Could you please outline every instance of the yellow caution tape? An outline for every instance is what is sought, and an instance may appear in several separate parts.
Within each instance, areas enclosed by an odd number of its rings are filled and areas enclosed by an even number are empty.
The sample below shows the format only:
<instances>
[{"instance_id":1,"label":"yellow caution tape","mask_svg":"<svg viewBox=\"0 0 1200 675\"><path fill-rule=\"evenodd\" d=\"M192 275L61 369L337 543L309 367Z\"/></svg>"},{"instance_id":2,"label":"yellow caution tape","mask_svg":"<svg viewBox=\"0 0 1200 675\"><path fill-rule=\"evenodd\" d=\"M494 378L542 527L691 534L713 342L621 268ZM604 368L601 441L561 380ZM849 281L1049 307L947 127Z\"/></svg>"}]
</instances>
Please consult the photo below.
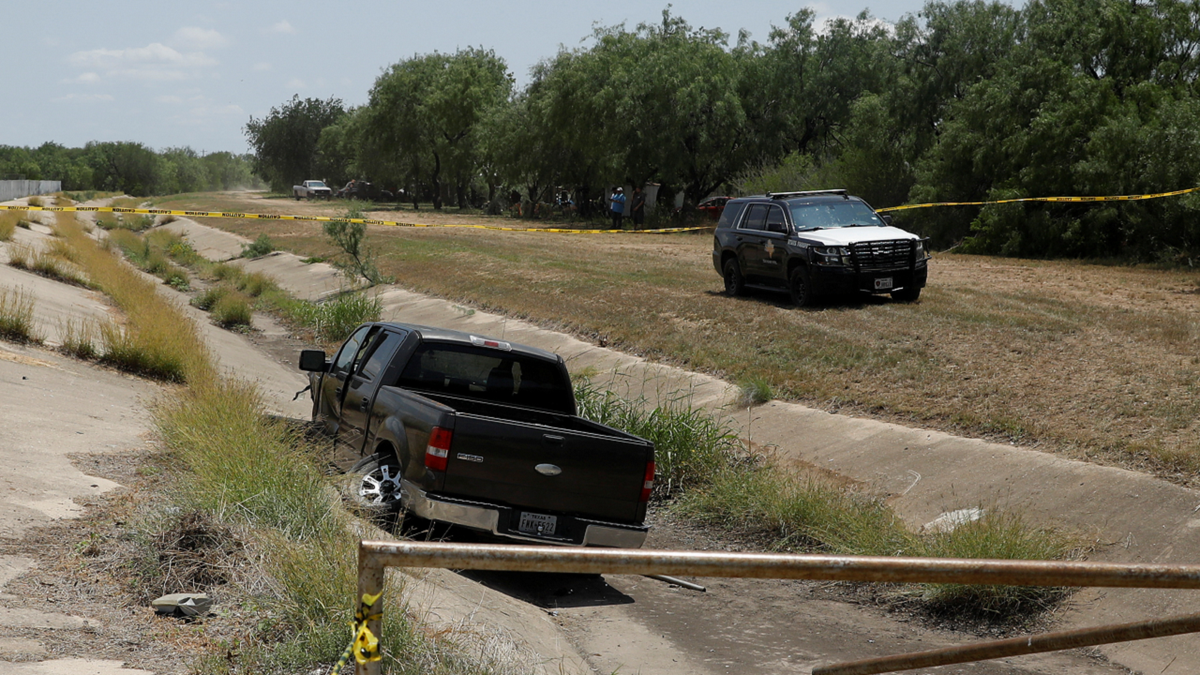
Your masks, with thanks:
<instances>
[{"instance_id":1,"label":"yellow caution tape","mask_svg":"<svg viewBox=\"0 0 1200 675\"><path fill-rule=\"evenodd\" d=\"M329 675L337 675L353 655L357 663L362 664L382 660L378 639L367 626L369 621L382 619L382 613L369 613L370 608L377 602L382 595L382 591L374 596L362 594L362 602L356 612L354 621L350 623L353 633L352 640L331 670Z\"/></svg>"},{"instance_id":2,"label":"yellow caution tape","mask_svg":"<svg viewBox=\"0 0 1200 675\"><path fill-rule=\"evenodd\" d=\"M688 227L647 230L540 228L530 228L467 224L431 224L400 222L375 219L344 218L324 216L285 215L232 212L195 211L117 207L49 207L10 205L0 205L0 210L23 211L126 213L152 215L169 215L193 218L222 218L327 222L338 221L395 227L432 228L458 228L514 232L558 233L577 234L659 234L704 231L708 227Z\"/></svg>"},{"instance_id":3,"label":"yellow caution tape","mask_svg":"<svg viewBox=\"0 0 1200 675\"><path fill-rule=\"evenodd\" d=\"M1176 196L1193 192L1200 190L1200 186L1186 189L1168 192L1136 195L1082 197L1040 197L968 202L944 202L909 205L876 209L877 213L942 206L976 206L1028 202L1095 202L1136 201Z\"/></svg>"}]
</instances>

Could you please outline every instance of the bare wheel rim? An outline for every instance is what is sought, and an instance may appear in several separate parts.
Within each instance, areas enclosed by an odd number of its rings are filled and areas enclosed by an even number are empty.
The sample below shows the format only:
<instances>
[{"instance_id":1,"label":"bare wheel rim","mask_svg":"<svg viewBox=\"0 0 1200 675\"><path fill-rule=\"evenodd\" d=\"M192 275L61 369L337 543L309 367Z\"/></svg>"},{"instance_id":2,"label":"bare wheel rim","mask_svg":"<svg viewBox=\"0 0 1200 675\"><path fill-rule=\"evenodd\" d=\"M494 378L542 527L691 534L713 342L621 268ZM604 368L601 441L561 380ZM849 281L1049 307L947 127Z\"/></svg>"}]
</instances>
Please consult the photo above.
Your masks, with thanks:
<instances>
[{"instance_id":1,"label":"bare wheel rim","mask_svg":"<svg viewBox=\"0 0 1200 675\"><path fill-rule=\"evenodd\" d=\"M365 503L372 505L392 505L400 502L402 497L401 475L395 466L384 464L362 475L358 493Z\"/></svg>"}]
</instances>

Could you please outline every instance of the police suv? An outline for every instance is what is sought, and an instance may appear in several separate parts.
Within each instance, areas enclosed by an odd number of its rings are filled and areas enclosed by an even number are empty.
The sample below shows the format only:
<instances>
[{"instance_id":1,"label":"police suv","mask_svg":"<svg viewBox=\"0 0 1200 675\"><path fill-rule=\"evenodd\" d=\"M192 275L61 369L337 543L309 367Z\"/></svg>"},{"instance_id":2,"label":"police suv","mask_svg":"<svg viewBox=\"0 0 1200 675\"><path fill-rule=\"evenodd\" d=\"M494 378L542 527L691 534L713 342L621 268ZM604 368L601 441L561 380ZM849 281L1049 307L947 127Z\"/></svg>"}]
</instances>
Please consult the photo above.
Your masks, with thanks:
<instances>
[{"instance_id":1,"label":"police suv","mask_svg":"<svg viewBox=\"0 0 1200 675\"><path fill-rule=\"evenodd\" d=\"M723 276L726 293L740 296L748 286L789 291L796 306L809 306L820 296L851 292L890 293L894 299L909 302L917 300L926 282L929 256L926 249L926 239L892 226L890 215L878 215L866 202L841 189L775 193L729 200L715 230L713 257L714 268Z\"/></svg>"}]
</instances>

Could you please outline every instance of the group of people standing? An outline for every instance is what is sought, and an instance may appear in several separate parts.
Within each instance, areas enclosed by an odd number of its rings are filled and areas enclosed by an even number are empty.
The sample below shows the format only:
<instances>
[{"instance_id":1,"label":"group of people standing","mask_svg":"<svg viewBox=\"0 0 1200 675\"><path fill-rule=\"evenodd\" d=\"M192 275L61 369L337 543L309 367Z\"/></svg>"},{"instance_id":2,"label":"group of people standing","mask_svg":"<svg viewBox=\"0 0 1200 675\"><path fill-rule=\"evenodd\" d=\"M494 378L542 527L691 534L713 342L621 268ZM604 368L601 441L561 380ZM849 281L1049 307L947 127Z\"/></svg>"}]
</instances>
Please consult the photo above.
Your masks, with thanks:
<instances>
[{"instance_id":1,"label":"group of people standing","mask_svg":"<svg viewBox=\"0 0 1200 675\"><path fill-rule=\"evenodd\" d=\"M609 199L613 229L622 229L625 215L626 198L622 187L615 186ZM634 229L638 229L644 223L645 207L645 196L640 185L634 189L629 206L630 216L633 221Z\"/></svg>"}]
</instances>

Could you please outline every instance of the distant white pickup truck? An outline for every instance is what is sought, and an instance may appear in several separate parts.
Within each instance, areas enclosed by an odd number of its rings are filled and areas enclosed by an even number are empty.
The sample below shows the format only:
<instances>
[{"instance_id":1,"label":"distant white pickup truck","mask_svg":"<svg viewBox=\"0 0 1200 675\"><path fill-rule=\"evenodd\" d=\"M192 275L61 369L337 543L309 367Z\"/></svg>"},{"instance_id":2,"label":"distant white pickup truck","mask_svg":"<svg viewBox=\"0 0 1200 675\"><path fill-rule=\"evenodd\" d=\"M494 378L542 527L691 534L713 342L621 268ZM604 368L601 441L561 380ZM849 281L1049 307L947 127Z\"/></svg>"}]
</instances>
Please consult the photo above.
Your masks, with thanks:
<instances>
[{"instance_id":1,"label":"distant white pickup truck","mask_svg":"<svg viewBox=\"0 0 1200 675\"><path fill-rule=\"evenodd\" d=\"M322 198L327 200L332 198L332 190L321 181L317 180L306 180L302 184L293 186L293 195L296 200L305 199Z\"/></svg>"}]
</instances>

